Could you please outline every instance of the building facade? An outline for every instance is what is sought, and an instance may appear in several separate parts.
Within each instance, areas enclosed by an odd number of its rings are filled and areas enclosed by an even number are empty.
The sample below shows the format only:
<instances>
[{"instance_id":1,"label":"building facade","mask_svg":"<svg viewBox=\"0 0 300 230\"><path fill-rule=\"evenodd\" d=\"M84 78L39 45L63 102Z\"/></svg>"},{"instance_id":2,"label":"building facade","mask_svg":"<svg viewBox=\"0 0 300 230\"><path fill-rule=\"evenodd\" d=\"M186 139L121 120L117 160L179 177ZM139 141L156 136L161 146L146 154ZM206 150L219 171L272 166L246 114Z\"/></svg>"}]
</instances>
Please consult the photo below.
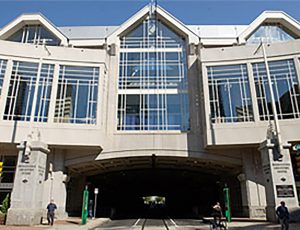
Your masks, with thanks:
<instances>
[{"instance_id":1,"label":"building facade","mask_svg":"<svg viewBox=\"0 0 300 230\"><path fill-rule=\"evenodd\" d=\"M300 23L283 12L265 11L250 24L228 26L186 25L160 7L149 5L139 11L120 26L105 26L57 27L41 14L24 14L12 21L0 30L0 154L4 167L1 175L0 192L1 198L11 192L11 206L8 213L7 224L34 224L39 222L50 199L54 199L58 206L57 217L62 218L68 215L79 215L82 205L82 192L87 184L90 193L99 186L100 196L97 212L99 216L121 215L125 213L134 215L142 210L141 197L148 195L165 195L169 214L197 217L210 214L209 207L218 199L223 204L223 187L230 188L232 214L238 216L275 218L274 209L284 199L289 207L297 213L300 184L299 150L300 106L299 82L300 78Z\"/></svg>"}]
</instances>

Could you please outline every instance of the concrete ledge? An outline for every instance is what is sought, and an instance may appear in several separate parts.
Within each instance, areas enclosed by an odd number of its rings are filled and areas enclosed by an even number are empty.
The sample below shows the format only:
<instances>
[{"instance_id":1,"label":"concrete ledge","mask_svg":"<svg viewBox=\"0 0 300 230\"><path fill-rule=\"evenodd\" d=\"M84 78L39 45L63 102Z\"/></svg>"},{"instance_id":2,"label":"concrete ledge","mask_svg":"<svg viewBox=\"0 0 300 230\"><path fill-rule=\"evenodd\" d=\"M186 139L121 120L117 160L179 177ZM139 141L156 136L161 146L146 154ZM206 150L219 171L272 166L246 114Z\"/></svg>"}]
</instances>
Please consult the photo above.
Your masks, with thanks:
<instances>
[{"instance_id":1,"label":"concrete ledge","mask_svg":"<svg viewBox=\"0 0 300 230\"><path fill-rule=\"evenodd\" d=\"M252 219L259 218L266 218L266 210L265 206L243 206L243 216L244 216L248 218L254 218Z\"/></svg>"},{"instance_id":2,"label":"concrete ledge","mask_svg":"<svg viewBox=\"0 0 300 230\"><path fill-rule=\"evenodd\" d=\"M6 225L29 226L36 225L40 224L43 212L43 210L39 209L33 209L27 208L29 209L17 208L10 208L8 211L7 219L6 221Z\"/></svg>"}]
</instances>

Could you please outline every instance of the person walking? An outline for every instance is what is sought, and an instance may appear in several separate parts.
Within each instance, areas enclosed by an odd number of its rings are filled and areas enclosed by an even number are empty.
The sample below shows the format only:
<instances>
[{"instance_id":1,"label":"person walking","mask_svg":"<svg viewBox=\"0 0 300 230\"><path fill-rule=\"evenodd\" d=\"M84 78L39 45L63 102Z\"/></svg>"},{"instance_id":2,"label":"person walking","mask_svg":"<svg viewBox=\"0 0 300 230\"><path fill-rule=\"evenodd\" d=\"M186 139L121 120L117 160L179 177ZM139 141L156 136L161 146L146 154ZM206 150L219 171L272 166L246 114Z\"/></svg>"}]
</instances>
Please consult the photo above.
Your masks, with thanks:
<instances>
[{"instance_id":1,"label":"person walking","mask_svg":"<svg viewBox=\"0 0 300 230\"><path fill-rule=\"evenodd\" d=\"M281 230L288 230L289 228L289 213L288 209L285 205L285 202L283 201L280 202L281 205L277 207L276 211L276 215L278 216L281 226Z\"/></svg>"},{"instance_id":2,"label":"person walking","mask_svg":"<svg viewBox=\"0 0 300 230\"><path fill-rule=\"evenodd\" d=\"M93 214L93 209L94 205L93 204L93 200L89 200L88 209L88 216L89 218L93 218L94 217Z\"/></svg>"},{"instance_id":3,"label":"person walking","mask_svg":"<svg viewBox=\"0 0 300 230\"><path fill-rule=\"evenodd\" d=\"M50 202L47 206L47 215L48 225L52 225L51 226L55 223L54 222L55 211L57 208L56 204L55 204L53 199L52 198Z\"/></svg>"}]
</instances>

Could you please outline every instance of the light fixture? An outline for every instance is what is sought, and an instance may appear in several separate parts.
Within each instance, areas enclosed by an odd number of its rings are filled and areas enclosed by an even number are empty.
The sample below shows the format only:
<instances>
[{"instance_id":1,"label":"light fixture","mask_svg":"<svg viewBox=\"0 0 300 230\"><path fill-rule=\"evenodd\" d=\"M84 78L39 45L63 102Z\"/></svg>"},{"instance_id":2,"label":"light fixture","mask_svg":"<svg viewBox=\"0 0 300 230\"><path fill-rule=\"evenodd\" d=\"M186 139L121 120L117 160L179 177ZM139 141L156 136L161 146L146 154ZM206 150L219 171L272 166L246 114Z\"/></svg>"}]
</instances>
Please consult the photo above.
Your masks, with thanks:
<instances>
[{"instance_id":1,"label":"light fixture","mask_svg":"<svg viewBox=\"0 0 300 230\"><path fill-rule=\"evenodd\" d=\"M149 34L149 35L153 35L154 34L156 30L156 26L154 22L150 22L148 30Z\"/></svg>"}]
</instances>

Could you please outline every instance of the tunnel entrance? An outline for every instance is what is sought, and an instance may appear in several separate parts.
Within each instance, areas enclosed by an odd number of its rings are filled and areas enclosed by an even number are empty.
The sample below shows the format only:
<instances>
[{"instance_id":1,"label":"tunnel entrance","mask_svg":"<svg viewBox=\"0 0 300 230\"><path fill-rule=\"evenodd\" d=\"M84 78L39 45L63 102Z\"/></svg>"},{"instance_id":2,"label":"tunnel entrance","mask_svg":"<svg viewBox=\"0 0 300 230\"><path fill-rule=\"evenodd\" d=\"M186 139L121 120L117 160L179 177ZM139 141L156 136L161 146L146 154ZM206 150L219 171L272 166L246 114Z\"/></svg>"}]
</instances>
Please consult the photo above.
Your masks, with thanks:
<instances>
[{"instance_id":1,"label":"tunnel entrance","mask_svg":"<svg viewBox=\"0 0 300 230\"><path fill-rule=\"evenodd\" d=\"M166 216L174 218L198 218L202 216L207 216L211 214L211 206L217 201L222 201L222 193L223 185L218 175L213 175L185 170L167 169L152 169L127 170L95 175L87 178L87 181L90 193L90 199L94 200L94 188L99 188L96 217L109 217L114 219L129 218L162 218ZM157 197L156 201L145 202L145 197Z\"/></svg>"}]
</instances>

